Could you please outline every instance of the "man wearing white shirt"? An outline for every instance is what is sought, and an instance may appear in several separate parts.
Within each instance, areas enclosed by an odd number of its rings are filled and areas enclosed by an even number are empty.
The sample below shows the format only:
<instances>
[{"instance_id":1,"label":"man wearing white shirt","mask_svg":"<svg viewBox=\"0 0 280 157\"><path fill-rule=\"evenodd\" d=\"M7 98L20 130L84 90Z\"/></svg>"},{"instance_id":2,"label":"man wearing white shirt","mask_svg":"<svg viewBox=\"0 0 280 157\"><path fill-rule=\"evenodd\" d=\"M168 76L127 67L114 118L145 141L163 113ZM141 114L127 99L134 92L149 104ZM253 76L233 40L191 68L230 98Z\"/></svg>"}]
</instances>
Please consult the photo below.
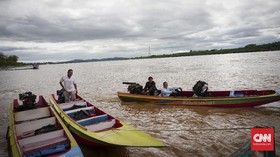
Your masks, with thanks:
<instances>
[{"instance_id":1,"label":"man wearing white shirt","mask_svg":"<svg viewBox=\"0 0 280 157\"><path fill-rule=\"evenodd\" d=\"M166 82L163 83L163 88L161 90L161 96L165 97L172 96L178 96L178 89L182 90L182 88L180 87L168 87L168 83Z\"/></svg>"},{"instance_id":2,"label":"man wearing white shirt","mask_svg":"<svg viewBox=\"0 0 280 157\"><path fill-rule=\"evenodd\" d=\"M76 94L78 93L77 88L77 86L76 81L74 76L72 76L73 74L73 70L71 69L69 69L66 76L63 76L60 80L60 82L59 82L61 86L64 91L63 93L65 98L65 102L74 101L76 100Z\"/></svg>"}]
</instances>

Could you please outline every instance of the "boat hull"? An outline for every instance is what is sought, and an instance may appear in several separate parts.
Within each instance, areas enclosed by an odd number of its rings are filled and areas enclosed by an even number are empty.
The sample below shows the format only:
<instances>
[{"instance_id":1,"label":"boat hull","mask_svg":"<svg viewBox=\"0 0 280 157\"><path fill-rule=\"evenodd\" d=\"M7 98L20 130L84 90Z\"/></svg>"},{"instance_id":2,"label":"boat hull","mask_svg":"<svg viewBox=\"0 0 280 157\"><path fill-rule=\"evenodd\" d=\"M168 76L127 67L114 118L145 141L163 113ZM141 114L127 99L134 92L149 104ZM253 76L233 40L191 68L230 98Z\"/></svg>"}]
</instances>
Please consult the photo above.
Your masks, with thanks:
<instances>
[{"instance_id":1,"label":"boat hull","mask_svg":"<svg viewBox=\"0 0 280 157\"><path fill-rule=\"evenodd\" d=\"M45 148L50 146L44 146L46 147L41 149L39 148L32 152L45 152L49 151L45 157L53 157L57 156L72 157L74 156L79 157L83 157L82 151L72 135L54 110L50 107L42 96L39 96L39 101L37 104L41 105L40 106L39 108L43 107L49 110L51 116L49 117L36 119L32 119L25 121L20 122L16 122L17 120L18 115L15 114L15 105L17 101L16 99L11 105L10 110L10 112L9 125L7 130L7 134L6 136L8 143L9 156L16 157L21 157L25 156L29 154L25 154L24 147L20 146L19 140L26 140L27 138L31 139L31 138L35 139L36 133L35 136L31 135L28 137L20 137L23 136L19 134L19 130L15 128L20 126L18 125L24 126L22 125L27 125L27 129L28 127L32 127L35 125L37 125L36 122L41 122L45 119L50 119L54 118L55 121L57 126L61 126L59 128L67 139L67 145L68 145L64 151L58 147L62 146L61 145L56 147L53 149L47 149ZM37 142L38 144L37 145L40 145L40 143L44 143L46 141L41 141L43 142ZM27 117L30 115L23 115L22 113L23 116ZM50 135L51 133L50 131L49 134L47 132L46 134ZM35 124L33 126L31 125L29 124ZM53 136L49 136L50 139ZM36 109L32 109L35 111L34 114ZM36 145L35 146L32 147L36 147ZM41 135L36 135L39 136ZM54 152L52 153L49 152Z\"/></svg>"},{"instance_id":2,"label":"boat hull","mask_svg":"<svg viewBox=\"0 0 280 157\"><path fill-rule=\"evenodd\" d=\"M87 103L87 107L93 107L95 111L101 115L105 114L109 116L111 120L115 120L117 124L112 127L98 131L93 131L89 129L85 126L83 126L73 119L62 109L60 105L54 97L54 95L51 96L50 101L57 113L58 113L65 124L79 143L91 146L129 146L134 147L132 146L141 147L159 147L166 146L162 142L139 130L138 130L131 126L123 122L116 119L110 115L100 110L88 102L82 99L84 101ZM75 103L74 101L70 103Z\"/></svg>"},{"instance_id":3,"label":"boat hull","mask_svg":"<svg viewBox=\"0 0 280 157\"><path fill-rule=\"evenodd\" d=\"M280 96L279 93L275 92L268 92L272 94L265 94L257 96L255 95L232 96L224 96L226 95L221 96L199 97L193 97L189 96L183 97L177 96L179 97L171 97L151 96L143 95L118 92L118 96L121 101L126 102L148 102L158 104L184 105L187 106L202 106L215 107L232 108L253 107L273 102L278 101L280 100Z\"/></svg>"}]
</instances>

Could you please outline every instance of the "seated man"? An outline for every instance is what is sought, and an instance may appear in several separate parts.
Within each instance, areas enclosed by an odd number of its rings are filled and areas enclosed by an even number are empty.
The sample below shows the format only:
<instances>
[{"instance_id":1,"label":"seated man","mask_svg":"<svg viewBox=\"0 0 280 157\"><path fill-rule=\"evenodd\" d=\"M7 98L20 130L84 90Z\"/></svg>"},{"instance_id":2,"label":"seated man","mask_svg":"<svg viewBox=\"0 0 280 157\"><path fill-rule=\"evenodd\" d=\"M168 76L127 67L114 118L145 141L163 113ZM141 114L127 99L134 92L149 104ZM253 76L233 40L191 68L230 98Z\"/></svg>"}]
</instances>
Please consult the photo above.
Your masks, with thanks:
<instances>
[{"instance_id":1,"label":"seated man","mask_svg":"<svg viewBox=\"0 0 280 157\"><path fill-rule=\"evenodd\" d=\"M179 93L178 89L180 89L182 92L182 88L180 87L168 87L168 83L166 82L163 83L163 88L161 90L161 96L165 97L172 96L177 96L179 95L178 91Z\"/></svg>"},{"instance_id":2,"label":"seated man","mask_svg":"<svg viewBox=\"0 0 280 157\"><path fill-rule=\"evenodd\" d=\"M148 82L146 82L146 84L144 88L144 94L149 95L157 95L157 92L156 83L154 82L152 77L150 77L148 78Z\"/></svg>"}]
</instances>

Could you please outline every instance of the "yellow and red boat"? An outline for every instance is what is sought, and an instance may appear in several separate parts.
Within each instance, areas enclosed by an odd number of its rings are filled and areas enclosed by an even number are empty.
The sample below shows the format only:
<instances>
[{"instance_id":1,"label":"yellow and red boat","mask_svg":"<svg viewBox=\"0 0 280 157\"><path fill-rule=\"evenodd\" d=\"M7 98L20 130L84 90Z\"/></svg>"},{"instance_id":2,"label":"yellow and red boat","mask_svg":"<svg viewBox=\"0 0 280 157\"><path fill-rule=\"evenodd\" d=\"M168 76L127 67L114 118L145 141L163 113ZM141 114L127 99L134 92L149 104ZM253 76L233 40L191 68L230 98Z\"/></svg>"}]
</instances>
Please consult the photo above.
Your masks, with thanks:
<instances>
[{"instance_id":1,"label":"yellow and red boat","mask_svg":"<svg viewBox=\"0 0 280 157\"><path fill-rule=\"evenodd\" d=\"M77 97L77 101L73 101L65 103L60 103L52 94L50 101L53 107L63 120L65 124L71 132L78 143L93 146L126 146L149 147L161 147L166 145L160 141L141 131L121 121L106 113L90 103L78 96Z\"/></svg>"},{"instance_id":2,"label":"yellow and red boat","mask_svg":"<svg viewBox=\"0 0 280 157\"><path fill-rule=\"evenodd\" d=\"M198 106L219 107L232 108L253 107L274 102L275 102L280 100L280 90L239 90L235 91L208 91L208 96L202 97L194 97L194 91L180 91L180 96L172 97L167 97L157 96L152 96L139 94L135 94L119 92L117 94L120 100L124 102L148 102L158 104L186 105L189 106ZM160 93L160 91L157 92Z\"/></svg>"},{"instance_id":3,"label":"yellow and red boat","mask_svg":"<svg viewBox=\"0 0 280 157\"><path fill-rule=\"evenodd\" d=\"M11 105L10 110L10 115L9 124L7 132L7 138L9 151L9 155L13 157L37 157L41 156L48 157L55 157L59 156L68 157L83 157L82 151L72 135L54 110L50 106L45 100L42 96L39 96L39 101L32 106L27 107L19 104L17 99L14 99Z\"/></svg>"}]
</instances>

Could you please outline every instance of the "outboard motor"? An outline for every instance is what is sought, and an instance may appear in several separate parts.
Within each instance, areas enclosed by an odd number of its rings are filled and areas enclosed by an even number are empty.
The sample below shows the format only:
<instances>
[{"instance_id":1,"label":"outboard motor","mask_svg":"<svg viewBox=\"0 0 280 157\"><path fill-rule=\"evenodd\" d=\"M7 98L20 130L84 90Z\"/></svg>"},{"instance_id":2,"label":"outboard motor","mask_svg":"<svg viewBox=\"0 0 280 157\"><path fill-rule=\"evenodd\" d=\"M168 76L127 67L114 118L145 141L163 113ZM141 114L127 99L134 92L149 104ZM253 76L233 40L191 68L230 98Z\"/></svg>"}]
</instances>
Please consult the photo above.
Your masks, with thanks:
<instances>
[{"instance_id":1,"label":"outboard motor","mask_svg":"<svg viewBox=\"0 0 280 157\"><path fill-rule=\"evenodd\" d=\"M123 82L123 84L128 84L129 85L128 88L128 92L132 94L142 94L143 92L143 86L137 83L129 82Z\"/></svg>"},{"instance_id":2,"label":"outboard motor","mask_svg":"<svg viewBox=\"0 0 280 157\"><path fill-rule=\"evenodd\" d=\"M31 93L33 92L27 92L19 94L19 98L23 103L23 104L17 107L16 110L18 111L22 111L30 109L34 109L36 106L36 98L37 96L33 94Z\"/></svg>"},{"instance_id":3,"label":"outboard motor","mask_svg":"<svg viewBox=\"0 0 280 157\"><path fill-rule=\"evenodd\" d=\"M64 93L64 91L62 88L61 90L57 90L58 102L59 103L65 103L65 99L63 91Z\"/></svg>"},{"instance_id":4,"label":"outboard motor","mask_svg":"<svg viewBox=\"0 0 280 157\"><path fill-rule=\"evenodd\" d=\"M208 84L206 82L202 81L196 81L198 82L194 85L193 90L193 91L196 97L197 96L204 97L209 95L207 91L208 91Z\"/></svg>"}]
</instances>

